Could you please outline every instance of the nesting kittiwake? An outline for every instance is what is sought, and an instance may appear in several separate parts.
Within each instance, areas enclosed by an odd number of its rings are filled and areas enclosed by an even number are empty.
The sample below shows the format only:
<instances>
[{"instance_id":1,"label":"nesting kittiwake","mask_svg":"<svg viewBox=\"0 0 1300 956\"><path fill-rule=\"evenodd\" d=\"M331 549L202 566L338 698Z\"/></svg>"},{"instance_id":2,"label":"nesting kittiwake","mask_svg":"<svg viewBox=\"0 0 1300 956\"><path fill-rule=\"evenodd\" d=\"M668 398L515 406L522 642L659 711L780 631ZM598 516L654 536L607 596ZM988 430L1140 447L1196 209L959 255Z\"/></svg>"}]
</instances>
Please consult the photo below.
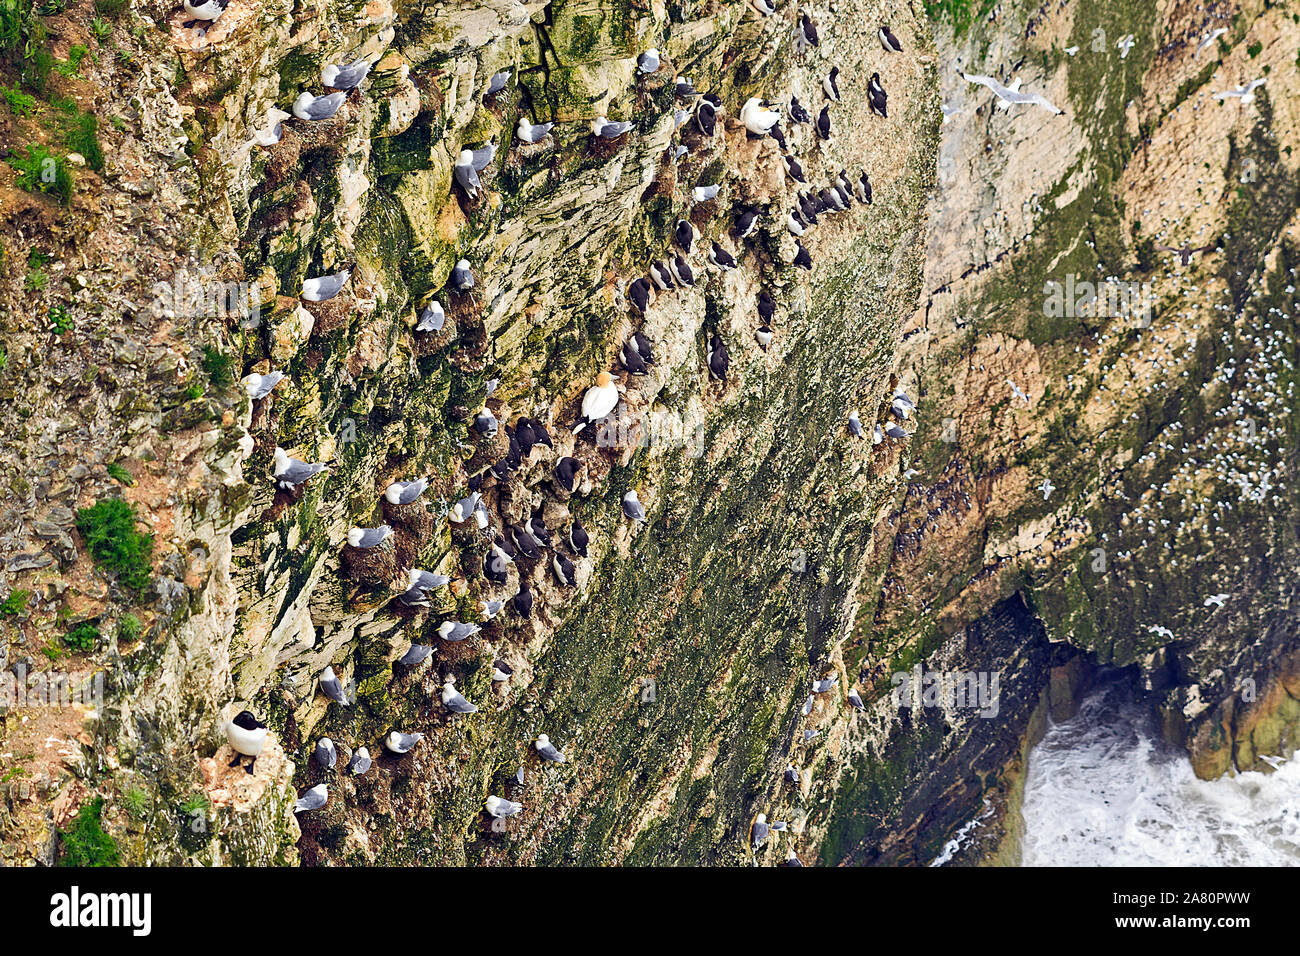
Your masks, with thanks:
<instances>
[{"instance_id":1,"label":"nesting kittiwake","mask_svg":"<svg viewBox=\"0 0 1300 956\"><path fill-rule=\"evenodd\" d=\"M490 144L477 150L463 149L460 153L453 169L454 177L469 198L476 198L481 183L478 174L492 162L496 149L495 144Z\"/></svg>"},{"instance_id":2,"label":"nesting kittiwake","mask_svg":"<svg viewBox=\"0 0 1300 956\"><path fill-rule=\"evenodd\" d=\"M456 690L452 681L448 680L443 685L441 696L442 702L446 708L456 714L468 714L478 712L478 707L467 700Z\"/></svg>"},{"instance_id":3,"label":"nesting kittiwake","mask_svg":"<svg viewBox=\"0 0 1300 956\"><path fill-rule=\"evenodd\" d=\"M792 764L788 764L783 774L783 778L786 783L798 785L799 780L798 772Z\"/></svg>"},{"instance_id":4,"label":"nesting kittiwake","mask_svg":"<svg viewBox=\"0 0 1300 956\"><path fill-rule=\"evenodd\" d=\"M394 730L385 738L384 745L390 751L397 754L404 754L410 751L425 735L421 732L410 734Z\"/></svg>"},{"instance_id":5,"label":"nesting kittiwake","mask_svg":"<svg viewBox=\"0 0 1300 956\"><path fill-rule=\"evenodd\" d=\"M552 745L547 734L539 734L534 743L535 748L543 761L557 763L565 763L566 759L565 755Z\"/></svg>"},{"instance_id":6,"label":"nesting kittiwake","mask_svg":"<svg viewBox=\"0 0 1300 956\"><path fill-rule=\"evenodd\" d=\"M510 70L506 70L495 73L491 76L488 87L485 93L485 97L491 97L502 91L508 82L512 74Z\"/></svg>"},{"instance_id":7,"label":"nesting kittiwake","mask_svg":"<svg viewBox=\"0 0 1300 956\"><path fill-rule=\"evenodd\" d=\"M855 710L864 711L865 707L863 702L856 688L851 687L847 694L847 701Z\"/></svg>"},{"instance_id":8,"label":"nesting kittiwake","mask_svg":"<svg viewBox=\"0 0 1300 956\"><path fill-rule=\"evenodd\" d=\"M499 423L495 416L487 407L483 407L476 415L471 424L472 429L487 438L495 437L499 429Z\"/></svg>"},{"instance_id":9,"label":"nesting kittiwake","mask_svg":"<svg viewBox=\"0 0 1300 956\"><path fill-rule=\"evenodd\" d=\"M448 514L449 520L455 523L462 523L467 520L479 509L481 502L481 495L477 492L473 492L470 496L454 503L449 510Z\"/></svg>"},{"instance_id":10,"label":"nesting kittiwake","mask_svg":"<svg viewBox=\"0 0 1300 956\"><path fill-rule=\"evenodd\" d=\"M316 810L324 806L328 798L327 784L321 783L304 792L294 803L293 812L297 813Z\"/></svg>"},{"instance_id":11,"label":"nesting kittiwake","mask_svg":"<svg viewBox=\"0 0 1300 956\"><path fill-rule=\"evenodd\" d=\"M480 601L480 608L485 620L492 620L504 608L507 602L503 599L497 600L485 600Z\"/></svg>"},{"instance_id":12,"label":"nesting kittiwake","mask_svg":"<svg viewBox=\"0 0 1300 956\"><path fill-rule=\"evenodd\" d=\"M295 116L306 121L323 121L335 115L347 97L347 93L344 90L327 95L318 97L309 92L303 92L295 100L292 106L292 111Z\"/></svg>"},{"instance_id":13,"label":"nesting kittiwake","mask_svg":"<svg viewBox=\"0 0 1300 956\"><path fill-rule=\"evenodd\" d=\"M263 749L268 732L267 726L261 722L249 711L243 710L224 725L225 736L235 755L229 766L237 767L245 756L253 758L245 769L248 774L253 774L256 761Z\"/></svg>"},{"instance_id":14,"label":"nesting kittiwake","mask_svg":"<svg viewBox=\"0 0 1300 956\"><path fill-rule=\"evenodd\" d=\"M326 697L345 706L349 704L348 694L343 684L336 675L332 666L327 666L318 679L322 691Z\"/></svg>"},{"instance_id":15,"label":"nesting kittiwake","mask_svg":"<svg viewBox=\"0 0 1300 956\"><path fill-rule=\"evenodd\" d=\"M809 694L801 708L801 716L807 716L812 712L815 701L815 697L813 694Z\"/></svg>"},{"instance_id":16,"label":"nesting kittiwake","mask_svg":"<svg viewBox=\"0 0 1300 956\"><path fill-rule=\"evenodd\" d=\"M534 144L541 142L549 133L554 126L553 122L537 124L532 124L526 116L520 118L516 131L517 138L523 143Z\"/></svg>"},{"instance_id":17,"label":"nesting kittiwake","mask_svg":"<svg viewBox=\"0 0 1300 956\"><path fill-rule=\"evenodd\" d=\"M591 125L593 135L606 140L616 139L631 130L634 125L630 122L612 122L602 115L594 119Z\"/></svg>"},{"instance_id":18,"label":"nesting kittiwake","mask_svg":"<svg viewBox=\"0 0 1300 956\"><path fill-rule=\"evenodd\" d=\"M349 530L347 536L347 542L351 547L359 549L367 549L375 547L383 543L394 532L388 524L382 524L374 528L364 528L354 527Z\"/></svg>"},{"instance_id":19,"label":"nesting kittiwake","mask_svg":"<svg viewBox=\"0 0 1300 956\"><path fill-rule=\"evenodd\" d=\"M883 430L878 422L874 427L872 441L874 446L882 443L884 439Z\"/></svg>"},{"instance_id":20,"label":"nesting kittiwake","mask_svg":"<svg viewBox=\"0 0 1300 956\"><path fill-rule=\"evenodd\" d=\"M313 753L313 759L321 766L326 769L331 769L335 766L337 759L337 751L331 739L323 736L318 742Z\"/></svg>"},{"instance_id":21,"label":"nesting kittiwake","mask_svg":"<svg viewBox=\"0 0 1300 956\"><path fill-rule=\"evenodd\" d=\"M891 423L885 427L885 434L889 437L899 439L907 437L907 433L899 426Z\"/></svg>"},{"instance_id":22,"label":"nesting kittiwake","mask_svg":"<svg viewBox=\"0 0 1300 956\"><path fill-rule=\"evenodd\" d=\"M650 48L638 56L637 63L638 70L642 73L649 74L657 72L661 66L660 55L658 49Z\"/></svg>"},{"instance_id":23,"label":"nesting kittiwake","mask_svg":"<svg viewBox=\"0 0 1300 956\"><path fill-rule=\"evenodd\" d=\"M367 748L363 746L358 748L353 754L345 768L349 772L356 777L365 774L371 767L372 761Z\"/></svg>"},{"instance_id":24,"label":"nesting kittiwake","mask_svg":"<svg viewBox=\"0 0 1300 956\"><path fill-rule=\"evenodd\" d=\"M432 645L424 645L412 644L405 654L399 659L398 663L403 666L408 668L413 667L422 662L432 653L433 649Z\"/></svg>"},{"instance_id":25,"label":"nesting kittiwake","mask_svg":"<svg viewBox=\"0 0 1300 956\"><path fill-rule=\"evenodd\" d=\"M369 73L373 65L371 61L363 58L346 65L327 64L322 69L321 75L322 85L327 88L335 90L348 90L358 87Z\"/></svg>"},{"instance_id":26,"label":"nesting kittiwake","mask_svg":"<svg viewBox=\"0 0 1300 956\"><path fill-rule=\"evenodd\" d=\"M408 572L408 587L426 592L438 589L450 583L450 578L445 575L438 574L417 568L411 568Z\"/></svg>"},{"instance_id":27,"label":"nesting kittiwake","mask_svg":"<svg viewBox=\"0 0 1300 956\"><path fill-rule=\"evenodd\" d=\"M586 426L605 418L616 408L619 398L619 393L611 375L603 370L597 375L596 384L589 388L584 395L581 406L581 416L573 431L574 435L581 432Z\"/></svg>"},{"instance_id":28,"label":"nesting kittiwake","mask_svg":"<svg viewBox=\"0 0 1300 956\"><path fill-rule=\"evenodd\" d=\"M435 299L430 302L422 311L417 322L416 331L421 332L437 332L441 330L445 322L445 312L440 302Z\"/></svg>"},{"instance_id":29,"label":"nesting kittiwake","mask_svg":"<svg viewBox=\"0 0 1300 956\"><path fill-rule=\"evenodd\" d=\"M254 134L254 141L258 146L269 147L279 143L283 135L283 121L289 118L292 114L273 107L268 110L266 127Z\"/></svg>"},{"instance_id":30,"label":"nesting kittiwake","mask_svg":"<svg viewBox=\"0 0 1300 956\"><path fill-rule=\"evenodd\" d=\"M692 189L692 197L695 202L700 203L711 201L717 196L720 189L720 184L710 184L712 185L697 186Z\"/></svg>"},{"instance_id":31,"label":"nesting kittiwake","mask_svg":"<svg viewBox=\"0 0 1300 956\"><path fill-rule=\"evenodd\" d=\"M782 865L788 868L794 868L803 867L804 865L797 855L793 848L789 848L786 859Z\"/></svg>"},{"instance_id":32,"label":"nesting kittiwake","mask_svg":"<svg viewBox=\"0 0 1300 956\"><path fill-rule=\"evenodd\" d=\"M478 624L449 621L442 622L438 629L439 636L445 641L452 643L461 641L478 633L481 629Z\"/></svg>"},{"instance_id":33,"label":"nesting kittiwake","mask_svg":"<svg viewBox=\"0 0 1300 956\"><path fill-rule=\"evenodd\" d=\"M675 80L675 85L674 89L676 97L685 99L693 96L698 95L690 79L684 76L678 76Z\"/></svg>"},{"instance_id":34,"label":"nesting kittiwake","mask_svg":"<svg viewBox=\"0 0 1300 956\"><path fill-rule=\"evenodd\" d=\"M245 377L242 381L248 396L254 400L260 400L266 397L286 375L280 371L271 371L264 375L252 373Z\"/></svg>"},{"instance_id":35,"label":"nesting kittiwake","mask_svg":"<svg viewBox=\"0 0 1300 956\"><path fill-rule=\"evenodd\" d=\"M751 829L750 837L752 846L756 849L760 848L766 841L769 835L769 827L766 821L767 819L765 813L759 813L753 823Z\"/></svg>"},{"instance_id":36,"label":"nesting kittiwake","mask_svg":"<svg viewBox=\"0 0 1300 956\"><path fill-rule=\"evenodd\" d=\"M273 475L281 489L290 491L310 478L326 470L327 466L322 463L311 464L289 456L282 448L276 447L274 455L274 466Z\"/></svg>"},{"instance_id":37,"label":"nesting kittiwake","mask_svg":"<svg viewBox=\"0 0 1300 956\"><path fill-rule=\"evenodd\" d=\"M469 261L465 259L460 259L450 272L449 285L458 292L467 292L475 286L475 279Z\"/></svg>"},{"instance_id":38,"label":"nesting kittiwake","mask_svg":"<svg viewBox=\"0 0 1300 956\"><path fill-rule=\"evenodd\" d=\"M847 424L850 433L853 437L861 439L865 437L864 432L859 417L859 413L855 410L849 415Z\"/></svg>"},{"instance_id":39,"label":"nesting kittiwake","mask_svg":"<svg viewBox=\"0 0 1300 956\"><path fill-rule=\"evenodd\" d=\"M413 503L422 495L429 485L429 481L424 478L410 481L400 480L390 483L384 491L384 497L390 504L399 505L405 505Z\"/></svg>"},{"instance_id":40,"label":"nesting kittiwake","mask_svg":"<svg viewBox=\"0 0 1300 956\"><path fill-rule=\"evenodd\" d=\"M625 516L634 522L644 524L647 520L646 512L640 502L635 489L630 489L622 498L622 509Z\"/></svg>"},{"instance_id":41,"label":"nesting kittiwake","mask_svg":"<svg viewBox=\"0 0 1300 956\"><path fill-rule=\"evenodd\" d=\"M345 270L338 273L305 279L302 285L301 298L315 302L329 300L339 293L350 277L350 270Z\"/></svg>"},{"instance_id":42,"label":"nesting kittiwake","mask_svg":"<svg viewBox=\"0 0 1300 956\"><path fill-rule=\"evenodd\" d=\"M832 677L821 679L814 681L812 690L816 694L820 694L825 693L833 689L838 679L832 676Z\"/></svg>"},{"instance_id":43,"label":"nesting kittiwake","mask_svg":"<svg viewBox=\"0 0 1300 956\"><path fill-rule=\"evenodd\" d=\"M485 808L488 814L495 818L502 818L516 815L524 809L524 804L515 802L490 794L485 801Z\"/></svg>"}]
</instances>

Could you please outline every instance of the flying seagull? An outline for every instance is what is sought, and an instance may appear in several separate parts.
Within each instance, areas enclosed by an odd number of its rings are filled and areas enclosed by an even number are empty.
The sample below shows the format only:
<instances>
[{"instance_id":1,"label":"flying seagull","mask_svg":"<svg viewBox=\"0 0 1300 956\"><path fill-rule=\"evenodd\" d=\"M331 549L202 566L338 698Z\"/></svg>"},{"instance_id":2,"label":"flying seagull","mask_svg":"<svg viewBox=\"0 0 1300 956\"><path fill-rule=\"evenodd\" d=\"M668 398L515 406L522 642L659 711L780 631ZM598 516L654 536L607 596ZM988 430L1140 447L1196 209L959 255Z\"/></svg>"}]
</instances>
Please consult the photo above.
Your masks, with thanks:
<instances>
[{"instance_id":1,"label":"flying seagull","mask_svg":"<svg viewBox=\"0 0 1300 956\"><path fill-rule=\"evenodd\" d=\"M1038 105L1057 115L1064 113L1038 93L1025 93L1006 87L991 77L961 72L960 75L968 82L984 86L991 90L998 99L1003 102L1013 104Z\"/></svg>"}]
</instances>

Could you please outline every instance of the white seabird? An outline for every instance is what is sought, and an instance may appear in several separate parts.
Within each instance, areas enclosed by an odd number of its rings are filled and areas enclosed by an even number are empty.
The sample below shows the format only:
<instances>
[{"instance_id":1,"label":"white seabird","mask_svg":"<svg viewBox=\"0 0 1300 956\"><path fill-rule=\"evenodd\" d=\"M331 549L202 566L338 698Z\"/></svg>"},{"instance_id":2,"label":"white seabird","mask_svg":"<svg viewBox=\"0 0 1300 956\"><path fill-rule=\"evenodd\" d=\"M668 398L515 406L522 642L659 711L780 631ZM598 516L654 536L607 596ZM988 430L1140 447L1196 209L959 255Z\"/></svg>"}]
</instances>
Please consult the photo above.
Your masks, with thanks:
<instances>
[{"instance_id":1,"label":"white seabird","mask_svg":"<svg viewBox=\"0 0 1300 956\"><path fill-rule=\"evenodd\" d=\"M749 132L760 136L767 135L771 129L780 119L780 114L776 111L764 106L758 97L751 97L743 104L740 114L740 120Z\"/></svg>"},{"instance_id":2,"label":"white seabird","mask_svg":"<svg viewBox=\"0 0 1300 956\"><path fill-rule=\"evenodd\" d=\"M458 642L472 636L482 629L476 624L459 622L448 620L439 625L438 631L439 637L448 642Z\"/></svg>"},{"instance_id":3,"label":"white seabird","mask_svg":"<svg viewBox=\"0 0 1300 956\"><path fill-rule=\"evenodd\" d=\"M448 679L443 685L441 696L442 703L451 711L456 714L468 714L478 712L478 707L470 702L457 692L452 681Z\"/></svg>"},{"instance_id":4,"label":"white seabird","mask_svg":"<svg viewBox=\"0 0 1300 956\"><path fill-rule=\"evenodd\" d=\"M1253 102L1255 98L1254 90L1265 84L1266 78L1262 77L1251 81L1246 85L1216 93L1213 95L1223 103L1229 98L1238 98L1243 106Z\"/></svg>"},{"instance_id":5,"label":"white seabird","mask_svg":"<svg viewBox=\"0 0 1300 956\"><path fill-rule=\"evenodd\" d=\"M456 263L451 272L449 280L449 284L458 292L467 292L475 286L475 280L470 263L467 259L461 259Z\"/></svg>"},{"instance_id":6,"label":"white seabird","mask_svg":"<svg viewBox=\"0 0 1300 956\"><path fill-rule=\"evenodd\" d=\"M312 278L304 279L300 295L304 300L316 302L329 300L339 293L350 277L350 270L346 269L338 273Z\"/></svg>"},{"instance_id":7,"label":"white seabird","mask_svg":"<svg viewBox=\"0 0 1300 956\"><path fill-rule=\"evenodd\" d=\"M546 137L555 124L553 123L532 124L525 115L519 119L516 131L517 138L523 143L536 144Z\"/></svg>"},{"instance_id":8,"label":"white seabird","mask_svg":"<svg viewBox=\"0 0 1300 956\"><path fill-rule=\"evenodd\" d=\"M296 487L315 475L326 470L326 465L322 463L310 464L287 455L283 448L277 447L274 454L274 465L273 476L282 490L291 491Z\"/></svg>"},{"instance_id":9,"label":"white seabird","mask_svg":"<svg viewBox=\"0 0 1300 956\"><path fill-rule=\"evenodd\" d=\"M313 122L326 120L335 115L346 99L347 93L342 91L318 97L309 92L304 91L295 100L292 106L292 113L300 119Z\"/></svg>"},{"instance_id":10,"label":"white seabird","mask_svg":"<svg viewBox=\"0 0 1300 956\"><path fill-rule=\"evenodd\" d=\"M268 731L267 726L261 722L249 711L243 710L232 719L226 723L223 729L228 742L235 754L234 759L230 762L229 767L237 767L245 756L253 758L245 769L250 776L254 771L254 765L264 746Z\"/></svg>"},{"instance_id":11,"label":"white seabird","mask_svg":"<svg viewBox=\"0 0 1300 956\"><path fill-rule=\"evenodd\" d=\"M441 330L445 322L445 312L440 302L434 298L422 311L417 321L416 332L437 332Z\"/></svg>"},{"instance_id":12,"label":"white seabird","mask_svg":"<svg viewBox=\"0 0 1300 956\"><path fill-rule=\"evenodd\" d=\"M265 398L286 375L280 371L271 371L264 375L252 372L242 380L243 384L250 399L255 401Z\"/></svg>"},{"instance_id":13,"label":"white seabird","mask_svg":"<svg viewBox=\"0 0 1300 956\"><path fill-rule=\"evenodd\" d=\"M720 184L711 184L713 185L697 186L692 189L692 197L695 202L701 203L713 200L717 195L720 189Z\"/></svg>"},{"instance_id":14,"label":"white seabird","mask_svg":"<svg viewBox=\"0 0 1300 956\"><path fill-rule=\"evenodd\" d=\"M565 755L552 745L547 734L539 734L534 743L535 748L543 761L557 763L565 763L566 759Z\"/></svg>"},{"instance_id":15,"label":"white seabird","mask_svg":"<svg viewBox=\"0 0 1300 956\"><path fill-rule=\"evenodd\" d=\"M197 21L205 21L210 25L224 13L228 6L230 0L202 0L196 4L190 0L184 0L183 5L184 9L194 20L185 22L183 26L189 28Z\"/></svg>"},{"instance_id":16,"label":"white seabird","mask_svg":"<svg viewBox=\"0 0 1300 956\"><path fill-rule=\"evenodd\" d=\"M967 74L963 72L959 74L968 82L984 86L991 90L998 99L1004 102L1014 104L1037 105L1042 107L1057 115L1063 112L1047 100L1040 94L1034 93L1023 93L1005 86L991 77L974 74Z\"/></svg>"},{"instance_id":17,"label":"white seabird","mask_svg":"<svg viewBox=\"0 0 1300 956\"><path fill-rule=\"evenodd\" d=\"M611 375L603 370L597 375L596 384L588 389L583 398L581 408L581 418L573 430L574 435L580 432L587 426L608 416L618 404L619 393Z\"/></svg>"},{"instance_id":18,"label":"white seabird","mask_svg":"<svg viewBox=\"0 0 1300 956\"><path fill-rule=\"evenodd\" d=\"M655 48L651 48L640 54L637 60L637 67L640 72L646 74L651 74L657 72L660 68L661 64L659 51Z\"/></svg>"},{"instance_id":19,"label":"white seabird","mask_svg":"<svg viewBox=\"0 0 1300 956\"><path fill-rule=\"evenodd\" d=\"M258 146L269 147L275 145L281 140L283 133L283 120L290 118L292 114L273 107L268 110L266 127L254 134L254 141Z\"/></svg>"},{"instance_id":20,"label":"white seabird","mask_svg":"<svg viewBox=\"0 0 1300 956\"><path fill-rule=\"evenodd\" d=\"M485 808L488 814L495 818L505 818L519 813L525 808L522 803L512 801L490 794L485 801Z\"/></svg>"},{"instance_id":21,"label":"white seabird","mask_svg":"<svg viewBox=\"0 0 1300 956\"><path fill-rule=\"evenodd\" d=\"M363 58L346 65L327 64L322 68L321 79L324 87L336 90L348 90L358 87L369 73L373 65L369 60Z\"/></svg>"},{"instance_id":22,"label":"white seabird","mask_svg":"<svg viewBox=\"0 0 1300 956\"><path fill-rule=\"evenodd\" d=\"M331 739L323 736L318 742L313 753L313 759L325 769L331 769L335 766L337 759L337 751Z\"/></svg>"},{"instance_id":23,"label":"white seabird","mask_svg":"<svg viewBox=\"0 0 1300 956\"><path fill-rule=\"evenodd\" d=\"M316 810L324 806L328 798L328 789L326 784L321 783L304 792L295 802L293 809L294 813Z\"/></svg>"},{"instance_id":24,"label":"white seabird","mask_svg":"<svg viewBox=\"0 0 1300 956\"><path fill-rule=\"evenodd\" d=\"M488 87L484 95L488 97L495 95L504 89L512 74L510 70L506 70L493 74L490 79Z\"/></svg>"},{"instance_id":25,"label":"white seabird","mask_svg":"<svg viewBox=\"0 0 1300 956\"><path fill-rule=\"evenodd\" d=\"M392 529L388 524L383 524L374 528L365 528L353 527L348 531L347 540L349 546L359 549L369 549L379 545L394 533Z\"/></svg>"},{"instance_id":26,"label":"white seabird","mask_svg":"<svg viewBox=\"0 0 1300 956\"><path fill-rule=\"evenodd\" d=\"M592 133L602 139L614 139L628 132L634 125L630 122L613 122L602 116L597 116L591 124Z\"/></svg>"},{"instance_id":27,"label":"white seabird","mask_svg":"<svg viewBox=\"0 0 1300 956\"><path fill-rule=\"evenodd\" d=\"M372 760L366 747L362 746L354 752L345 769L355 776L362 775L368 771L372 764Z\"/></svg>"},{"instance_id":28,"label":"white seabird","mask_svg":"<svg viewBox=\"0 0 1300 956\"><path fill-rule=\"evenodd\" d=\"M850 433L853 437L861 439L865 437L864 432L859 417L859 413L855 410L849 415L847 424Z\"/></svg>"},{"instance_id":29,"label":"white seabird","mask_svg":"<svg viewBox=\"0 0 1300 956\"><path fill-rule=\"evenodd\" d=\"M647 519L645 510L639 500L635 489L631 489L625 494L622 500L622 508L624 515L633 521L639 523L645 523Z\"/></svg>"},{"instance_id":30,"label":"white seabird","mask_svg":"<svg viewBox=\"0 0 1300 956\"><path fill-rule=\"evenodd\" d=\"M390 483L384 491L384 497L390 504L399 505L411 504L417 500L429 486L429 482L426 478L409 481L401 480Z\"/></svg>"},{"instance_id":31,"label":"white seabird","mask_svg":"<svg viewBox=\"0 0 1300 956\"><path fill-rule=\"evenodd\" d=\"M384 744L385 748L396 754L404 754L410 751L425 736L421 731L410 735L393 729L385 739Z\"/></svg>"},{"instance_id":32,"label":"white seabird","mask_svg":"<svg viewBox=\"0 0 1300 956\"><path fill-rule=\"evenodd\" d=\"M476 198L481 184L478 174L492 162L496 149L495 143L476 150L462 149L453 168L454 177L469 198Z\"/></svg>"},{"instance_id":33,"label":"white seabird","mask_svg":"<svg viewBox=\"0 0 1300 956\"><path fill-rule=\"evenodd\" d=\"M349 704L348 696L345 687L336 675L331 664L320 674L319 683L322 691L326 697L345 706Z\"/></svg>"}]
</instances>

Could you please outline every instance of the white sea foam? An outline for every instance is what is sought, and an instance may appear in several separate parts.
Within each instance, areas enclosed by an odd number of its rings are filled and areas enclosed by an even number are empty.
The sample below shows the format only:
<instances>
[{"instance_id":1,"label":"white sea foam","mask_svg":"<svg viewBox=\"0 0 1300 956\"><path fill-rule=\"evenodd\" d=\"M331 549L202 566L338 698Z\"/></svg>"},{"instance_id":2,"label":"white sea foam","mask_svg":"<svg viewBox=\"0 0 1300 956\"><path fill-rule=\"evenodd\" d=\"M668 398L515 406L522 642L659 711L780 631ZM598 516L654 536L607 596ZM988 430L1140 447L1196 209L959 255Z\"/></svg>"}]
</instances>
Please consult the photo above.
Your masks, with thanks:
<instances>
[{"instance_id":1,"label":"white sea foam","mask_svg":"<svg viewBox=\"0 0 1300 956\"><path fill-rule=\"evenodd\" d=\"M1274 773L1249 772L1205 782L1196 778L1185 755L1164 745L1147 709L1135 702L1127 684L1117 681L1102 685L1083 702L1076 717L1052 726L1031 755L1024 800L1025 832L1023 863L1027 866L1124 866L1129 865L1300 866L1300 758L1274 761L1278 769Z\"/></svg>"}]
</instances>

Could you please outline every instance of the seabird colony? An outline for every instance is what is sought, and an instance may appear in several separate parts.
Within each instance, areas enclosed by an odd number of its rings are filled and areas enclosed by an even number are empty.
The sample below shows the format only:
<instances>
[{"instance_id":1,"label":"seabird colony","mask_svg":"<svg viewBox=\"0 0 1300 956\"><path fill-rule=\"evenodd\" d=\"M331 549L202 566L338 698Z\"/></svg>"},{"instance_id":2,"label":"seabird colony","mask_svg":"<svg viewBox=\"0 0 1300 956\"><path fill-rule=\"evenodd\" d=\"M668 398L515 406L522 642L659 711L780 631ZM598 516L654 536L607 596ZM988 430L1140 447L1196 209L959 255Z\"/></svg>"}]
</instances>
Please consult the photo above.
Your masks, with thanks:
<instances>
[{"instance_id":1,"label":"seabird colony","mask_svg":"<svg viewBox=\"0 0 1300 956\"><path fill-rule=\"evenodd\" d=\"M821 188L809 184L809 158L821 163L836 136L832 108L841 105L840 67L834 65L819 81L825 100L814 117L794 94L747 98L736 113L746 138L773 138L778 148L768 156L799 188L787 213L756 207L743 208L726 234L704 235L698 224L708 221L725 183L697 183L685 189L694 206L678 223L671 240L676 247L648 265L645 274L619 284L633 312L644 317L662 295L693 287L706 271L695 255L719 274L738 268L759 221L772 217L792 235L795 252L788 264L812 271L812 254L801 240L824 219L872 202L872 188L865 169L852 176L844 168ZM481 564L486 585L505 588L515 561L541 562L548 550L555 581L563 588L580 587L579 563L588 559L589 534L577 516L553 536L538 509L519 525L496 528L481 489L486 475L506 480L538 444L555 449L546 422L522 417L505 428L508 440L506 457L470 480L470 495L450 505L445 517L455 527L472 527L491 541ZM362 58L321 69L322 94L304 89L286 110L271 108L253 143L269 149L281 142L286 124L332 121L352 95L358 97L374 62ZM582 395L576 415L564 426L572 435L574 454L558 456L551 488L563 499L591 491L577 443L602 441L593 433L619 409L625 387L602 369ZM669 161L676 163L724 131L730 108L717 93L697 91L689 77L677 76L674 85L677 143L669 147ZM482 177L497 159L496 142L462 147L452 167L452 181L467 202L476 203L485 189ZM394 585L396 605L417 612L432 606L432 597L452 582L446 575L413 567L402 569ZM249 774L265 742L267 727L245 709L224 726L234 757L232 768L250 756ZM327 471L330 463L307 463L276 447L273 474L277 489L297 500L311 479ZM353 265L339 262L340 267L303 280L299 294L304 303L325 303L342 293L353 276ZM534 597L522 575L514 592L478 601L485 624L506 610L522 621L532 616ZM652 343L642 329L625 341L617 362L630 376L645 376L655 364ZM383 522L375 527L352 527L345 546L355 552L393 551L394 528ZM592 140L617 150L638 128L636 120L599 116L589 121ZM381 498L387 507L422 509L428 479L390 481ZM708 333L704 374L726 389L731 356L719 328ZM527 114L519 116L514 136L522 150L553 148L556 122L534 123ZM768 287L758 291L755 341L765 353L775 340L777 305ZM471 719L480 707L460 693L451 674L443 679L440 699L447 719ZM394 729L381 741L388 760L412 759L425 733ZM799 54L821 45L818 25L809 11L794 11L793 48ZM316 678L322 696L342 708L354 704L354 695L330 664ZM480 637L483 628L475 622L445 619L432 632L447 646ZM447 296L472 296L478 282L469 258L460 258L449 273ZM283 372L250 373L242 382L253 402L266 402L285 377ZM791 123L813 127L812 156L796 157L781 126L783 111ZM436 297L423 306L414 327L418 334L437 335L448 315ZM185 1L186 10L203 31L225 11L227 0ZM888 119L888 96L880 72L873 72L867 85L868 110L883 121ZM414 671L436 650L434 642L411 645L394 665L400 673ZM658 48L648 48L635 59L638 84L664 69L665 59ZM469 427L482 440L495 440L502 425L485 403ZM632 527L649 523L647 512L634 487L622 495L622 513ZM524 804L491 794L484 802L486 815L498 821L525 811ZM567 757L543 732L532 739L532 748L542 763L565 764ZM298 813L319 810L329 800L326 782L305 791L292 808ZM334 771L339 762L335 743L322 737L312 755L321 772ZM908 434L882 411L874 424L874 444ZM882 67L904 48L887 24L879 24ZM985 77L967 76L1013 102L1034 102L1055 109L1040 98L1018 94ZM492 73L482 98L495 101L508 91L512 71ZM341 772L363 775L373 763L367 747L359 746ZM752 846L758 847L786 824L768 825L759 813L750 832ZM814 681L803 713L838 686L833 676ZM900 390L887 405L897 419L907 420L916 404ZM507 687L515 669L497 652L491 682ZM751 0L752 9L764 19L779 12L770 0ZM857 410L848 417L852 437L865 437ZM848 687L846 700L857 711L865 706L855 687ZM804 741L816 738L818 731L805 730ZM799 779L790 765L785 780ZM1254 87L1239 92L1246 103Z\"/></svg>"}]
</instances>

